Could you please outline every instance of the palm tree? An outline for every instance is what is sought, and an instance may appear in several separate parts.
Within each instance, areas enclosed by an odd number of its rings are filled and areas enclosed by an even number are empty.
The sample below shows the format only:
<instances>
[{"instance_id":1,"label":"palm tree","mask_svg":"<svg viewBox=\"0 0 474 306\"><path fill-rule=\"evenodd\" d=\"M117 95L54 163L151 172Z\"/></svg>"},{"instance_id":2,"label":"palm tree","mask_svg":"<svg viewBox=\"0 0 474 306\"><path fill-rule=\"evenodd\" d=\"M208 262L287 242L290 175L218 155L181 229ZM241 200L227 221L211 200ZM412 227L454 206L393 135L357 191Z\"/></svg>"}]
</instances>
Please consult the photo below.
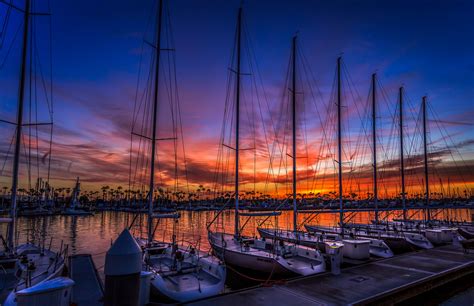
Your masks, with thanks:
<instances>
[{"instance_id":1,"label":"palm tree","mask_svg":"<svg viewBox=\"0 0 474 306\"><path fill-rule=\"evenodd\" d=\"M119 200L121 200L121 196L120 196L122 192L123 187L122 186L118 186L117 189L118 194L119 196Z\"/></svg>"},{"instance_id":2,"label":"palm tree","mask_svg":"<svg viewBox=\"0 0 474 306\"><path fill-rule=\"evenodd\" d=\"M103 194L103 198L104 202L106 200L107 192L107 190L110 188L107 184L106 186L102 186L101 189Z\"/></svg>"}]
</instances>

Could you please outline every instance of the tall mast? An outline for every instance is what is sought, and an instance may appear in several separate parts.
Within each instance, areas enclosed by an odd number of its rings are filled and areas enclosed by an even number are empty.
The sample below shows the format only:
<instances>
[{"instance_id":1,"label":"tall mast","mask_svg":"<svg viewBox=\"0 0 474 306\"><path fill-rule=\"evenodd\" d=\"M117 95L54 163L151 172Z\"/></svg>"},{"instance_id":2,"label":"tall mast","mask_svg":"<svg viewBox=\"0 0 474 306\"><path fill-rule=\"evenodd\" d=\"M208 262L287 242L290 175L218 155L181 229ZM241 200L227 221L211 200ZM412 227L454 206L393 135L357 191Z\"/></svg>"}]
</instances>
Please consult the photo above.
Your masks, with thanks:
<instances>
[{"instance_id":1,"label":"tall mast","mask_svg":"<svg viewBox=\"0 0 474 306\"><path fill-rule=\"evenodd\" d=\"M156 136L157 114L158 99L159 81L159 73L161 46L161 32L162 22L163 0L159 0L159 5L157 19L156 49L155 70L154 94L153 109L153 120L151 146L151 165L150 174L149 197L148 226L148 243L151 243L153 239L152 217L153 213L153 197L154 183L155 165L156 143Z\"/></svg>"},{"instance_id":2,"label":"tall mast","mask_svg":"<svg viewBox=\"0 0 474 306\"><path fill-rule=\"evenodd\" d=\"M430 213L429 206L430 202L429 187L428 166L427 142L427 122L426 118L427 114L426 105L426 96L423 96L422 101L423 123L423 131L424 153L424 165L425 185L426 213L426 217L427 221L430 221Z\"/></svg>"},{"instance_id":3,"label":"tall mast","mask_svg":"<svg viewBox=\"0 0 474 306\"><path fill-rule=\"evenodd\" d=\"M297 195L296 188L297 188L296 183L296 42L297 38L296 34L293 38L292 46L293 52L292 67L293 65L292 78L292 135L293 137L292 142L293 170L293 228L296 233L297 229L297 208L296 193Z\"/></svg>"},{"instance_id":4,"label":"tall mast","mask_svg":"<svg viewBox=\"0 0 474 306\"><path fill-rule=\"evenodd\" d=\"M16 218L17 204L17 197L18 181L19 165L21 142L23 119L24 95L24 91L26 75L27 42L28 38L30 7L30 0L26 0L25 3L23 41L21 57L20 85L19 83L18 103L16 129L16 137L13 168L12 184L11 210L10 215L12 220L10 223L8 234L8 242L10 250L13 250L15 246Z\"/></svg>"},{"instance_id":5,"label":"tall mast","mask_svg":"<svg viewBox=\"0 0 474 306\"><path fill-rule=\"evenodd\" d=\"M241 65L241 31L242 7L240 7L238 13L237 36L237 49L236 86L236 130L235 135L236 139L235 154L235 219L234 226L235 224L234 233L235 237L238 237L240 232L239 227L239 137L240 115L240 87Z\"/></svg>"},{"instance_id":6,"label":"tall mast","mask_svg":"<svg viewBox=\"0 0 474 306\"><path fill-rule=\"evenodd\" d=\"M374 72L372 75L372 120L373 152L373 191L374 195L375 215L375 219L377 225L379 220L378 207L378 196L377 173L377 152L376 129L376 75Z\"/></svg>"},{"instance_id":7,"label":"tall mast","mask_svg":"<svg viewBox=\"0 0 474 306\"><path fill-rule=\"evenodd\" d=\"M399 112L400 146L400 163L401 185L401 195L403 211L403 218L405 221L407 217L406 204L405 181L404 155L404 146L403 142L404 138L403 129L403 87L399 87Z\"/></svg>"},{"instance_id":8,"label":"tall mast","mask_svg":"<svg viewBox=\"0 0 474 306\"><path fill-rule=\"evenodd\" d=\"M340 222L341 232L342 236L344 231L343 229L344 223L343 201L342 170L342 134L341 111L341 57L338 57L337 62L337 108L338 130L338 164L339 194Z\"/></svg>"}]
</instances>

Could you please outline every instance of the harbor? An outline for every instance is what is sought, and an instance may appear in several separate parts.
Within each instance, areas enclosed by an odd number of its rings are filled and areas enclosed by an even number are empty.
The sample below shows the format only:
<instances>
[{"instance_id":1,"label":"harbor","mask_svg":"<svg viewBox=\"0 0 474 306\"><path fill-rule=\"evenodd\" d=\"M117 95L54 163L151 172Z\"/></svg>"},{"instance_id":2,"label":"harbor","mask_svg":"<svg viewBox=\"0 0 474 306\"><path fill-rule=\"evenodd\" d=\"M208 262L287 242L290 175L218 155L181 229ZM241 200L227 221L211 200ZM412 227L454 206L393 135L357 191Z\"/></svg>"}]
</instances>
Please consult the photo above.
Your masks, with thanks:
<instances>
[{"instance_id":1,"label":"harbor","mask_svg":"<svg viewBox=\"0 0 474 306\"><path fill-rule=\"evenodd\" d=\"M245 302L254 305L267 305L271 304L286 305L392 305L401 303L432 290L441 290L445 286L460 279L467 281L474 276L474 254L466 254L462 248L449 246L415 252L388 259L383 259L370 263L341 270L341 274L335 275L328 273L289 281L282 285L266 286L226 294L212 299L195 302L187 305L240 305Z\"/></svg>"},{"instance_id":2,"label":"harbor","mask_svg":"<svg viewBox=\"0 0 474 306\"><path fill-rule=\"evenodd\" d=\"M474 305L474 147L472 93L472 45L463 42L474 30L468 26L474 4L466 0L455 6L443 1L426 6L419 0L409 4L419 9L409 10L398 2L375 5L371 3L284 1L234 2L149 0L141 2L107 0L91 5L82 1L26 0L0 2L0 133L0 306L35 306L270 305ZM443 24L437 16L450 10ZM422 19L410 12L424 10Z\"/></svg>"},{"instance_id":3,"label":"harbor","mask_svg":"<svg viewBox=\"0 0 474 306\"><path fill-rule=\"evenodd\" d=\"M451 284L455 284L455 288L470 286L474 262L474 249L465 251L460 243L451 243L424 250L414 250L388 258L372 257L366 260L352 260L343 256L339 268L339 272L334 273L329 254L324 254L327 272L307 277L289 277L282 280L254 279L262 277L243 270L228 269L228 285L223 293L214 298L200 300L195 304L202 305L239 304L245 301L257 305L292 302L297 304L334 305L359 304L398 304L439 288L451 288ZM62 243L70 248L65 272L74 282L71 301L79 305L104 305L104 292L105 280L104 269L107 251L120 232L132 219L133 214L125 212L97 212L92 216L42 216L47 225L46 233L54 233L63 228L68 229L60 235L47 234L46 241L54 236L53 247L59 248ZM193 239L200 249L209 251L210 247L206 238L206 226L212 219L216 212L202 211L200 212L182 212L183 224L176 232L181 234L178 243L184 245ZM37 219L22 217L19 221L19 228L22 235L29 234L31 242L43 239L32 234L31 228L43 228L43 224ZM473 210L465 209L456 211L445 211L444 215L457 216L461 219L466 219ZM339 216L335 213L320 220L319 224L330 226ZM292 222L292 212L285 212L280 218L283 227ZM360 212L358 221L367 223L372 217L369 213ZM249 227L245 233L248 237L258 235L257 229ZM168 236L165 232L159 232L154 239L165 241ZM164 304L155 298L149 300L151 306ZM225 219L233 220L233 211L228 211ZM198 228L192 228L191 224L196 224ZM165 304L175 304L168 300Z\"/></svg>"}]
</instances>

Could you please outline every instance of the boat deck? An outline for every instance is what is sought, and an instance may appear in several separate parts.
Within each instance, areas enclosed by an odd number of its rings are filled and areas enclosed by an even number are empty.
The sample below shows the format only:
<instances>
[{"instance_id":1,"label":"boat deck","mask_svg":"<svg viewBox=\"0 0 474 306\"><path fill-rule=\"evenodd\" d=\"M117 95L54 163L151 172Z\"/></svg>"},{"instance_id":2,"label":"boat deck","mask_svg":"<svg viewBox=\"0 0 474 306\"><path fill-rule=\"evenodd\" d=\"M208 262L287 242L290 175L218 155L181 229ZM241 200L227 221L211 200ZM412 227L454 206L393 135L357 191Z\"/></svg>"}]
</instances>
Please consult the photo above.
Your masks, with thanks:
<instances>
[{"instance_id":1,"label":"boat deck","mask_svg":"<svg viewBox=\"0 0 474 306\"><path fill-rule=\"evenodd\" d=\"M391 304L400 302L457 279L474 273L474 254L465 254L460 247L450 245L432 249L413 252L387 259L383 259L359 266L343 269L340 275L333 275L328 273L296 279L285 284L271 287L260 287L243 290L189 304L196 305L342 305L354 304L358 305L387 303Z\"/></svg>"},{"instance_id":2,"label":"boat deck","mask_svg":"<svg viewBox=\"0 0 474 306\"><path fill-rule=\"evenodd\" d=\"M186 261L181 262L181 272L173 271L172 267L173 265L173 260L167 256L163 257L154 258L150 260L154 270L163 272L162 276L169 290L179 291L192 290L196 290L203 286L216 285L220 280L201 268Z\"/></svg>"},{"instance_id":3,"label":"boat deck","mask_svg":"<svg viewBox=\"0 0 474 306\"><path fill-rule=\"evenodd\" d=\"M72 298L73 302L78 305L89 305L87 306L103 305L102 299L104 294L102 282L97 273L97 271L90 254L83 254L79 255L73 255L69 257L69 277L74 280L75 284L73 287Z\"/></svg>"}]
</instances>

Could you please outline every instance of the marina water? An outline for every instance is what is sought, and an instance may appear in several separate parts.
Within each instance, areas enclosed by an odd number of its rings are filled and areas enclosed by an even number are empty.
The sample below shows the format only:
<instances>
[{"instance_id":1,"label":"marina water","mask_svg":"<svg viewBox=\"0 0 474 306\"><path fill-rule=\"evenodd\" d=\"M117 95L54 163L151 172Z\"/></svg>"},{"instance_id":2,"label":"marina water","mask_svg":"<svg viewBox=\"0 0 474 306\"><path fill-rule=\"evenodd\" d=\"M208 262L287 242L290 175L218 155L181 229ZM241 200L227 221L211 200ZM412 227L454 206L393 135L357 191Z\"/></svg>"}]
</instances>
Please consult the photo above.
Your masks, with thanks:
<instances>
[{"instance_id":1,"label":"marina water","mask_svg":"<svg viewBox=\"0 0 474 306\"><path fill-rule=\"evenodd\" d=\"M60 249L61 243L69 245L69 255L85 253L92 254L94 261L99 272L102 276L106 250L110 248L111 242L116 239L123 229L129 226L136 214L128 212L110 211L97 212L92 216L64 216L58 215L29 218L21 216L18 220L18 238L21 243L27 240L40 243L44 242L47 248L51 242L53 247ZM179 244L183 243L187 245L192 244L201 250L208 251L209 247L207 236L207 224L212 220L216 213L215 211L181 211L181 217L176 225L176 239ZM439 219L449 219L457 221L472 221L474 209L444 209L435 217ZM173 219L165 219L160 221L155 234L155 240L171 241L173 230ZM283 211L281 215L276 219L272 217L266 221L266 225L292 229L293 215L292 211ZM331 226L335 226L339 219L339 215L335 213L324 213L317 216L310 223ZM234 210L223 211L217 226L229 232L233 231ZM146 214L140 214L135 220L132 230L139 234L142 230L142 236L146 237ZM250 218L244 229L244 235L258 236L256 228L261 218ZM358 212L350 222L368 224L374 218L373 213ZM298 223L302 225L308 214L298 214ZM421 211L410 217L414 219L422 219L423 215ZM397 213L392 213L388 219L392 219ZM241 217L241 222L247 221L246 217ZM4 233L6 228L1 228Z\"/></svg>"}]
</instances>

